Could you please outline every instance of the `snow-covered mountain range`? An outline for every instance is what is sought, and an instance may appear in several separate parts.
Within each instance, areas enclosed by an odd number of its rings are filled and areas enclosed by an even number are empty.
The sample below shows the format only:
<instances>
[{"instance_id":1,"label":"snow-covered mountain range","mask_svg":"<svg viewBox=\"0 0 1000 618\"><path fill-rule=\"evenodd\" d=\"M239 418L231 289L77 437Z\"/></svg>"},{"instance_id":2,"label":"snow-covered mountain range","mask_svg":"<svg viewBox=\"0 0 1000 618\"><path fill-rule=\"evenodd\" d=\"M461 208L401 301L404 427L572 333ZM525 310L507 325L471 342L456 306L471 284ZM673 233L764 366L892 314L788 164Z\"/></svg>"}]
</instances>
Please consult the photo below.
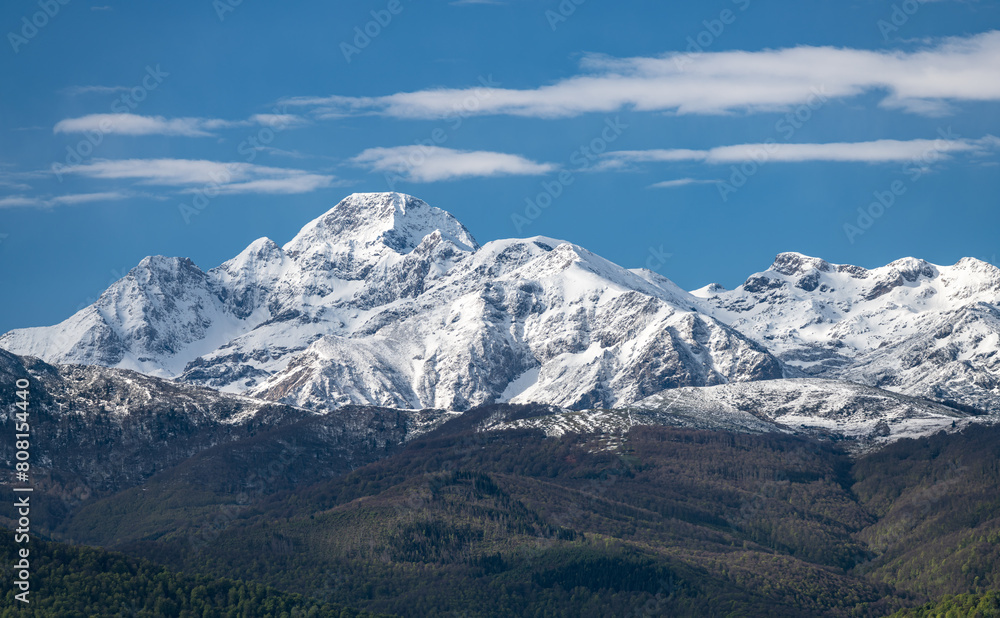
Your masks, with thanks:
<instances>
[{"instance_id":1,"label":"snow-covered mountain range","mask_svg":"<svg viewBox=\"0 0 1000 618\"><path fill-rule=\"evenodd\" d=\"M992 412L1000 412L1000 268L972 258L965 258L951 266L939 266L914 258L903 258L883 267L869 270L855 266L834 264L795 253L780 254L768 270L749 277L746 282L731 292L712 285L693 293L707 302L706 312L762 344L782 361L789 376L812 376L853 381L909 395L956 402Z\"/></svg>"},{"instance_id":2,"label":"snow-covered mountain range","mask_svg":"<svg viewBox=\"0 0 1000 618\"><path fill-rule=\"evenodd\" d=\"M492 241L481 247L456 218L409 195L353 194L307 225L283 247L264 237L221 266L204 272L186 258L148 257L91 305L56 326L15 330L0 337L0 348L52 362L118 367L320 411L351 403L397 407L459 410L494 402L539 402L576 410L629 406L667 389L719 386L784 378L812 377L848 381L1000 413L1000 270L969 257L952 266L935 266L911 257L871 271L787 252L732 292L714 285L689 293L652 271L624 269L572 243L543 237Z\"/></svg>"},{"instance_id":3,"label":"snow-covered mountain range","mask_svg":"<svg viewBox=\"0 0 1000 618\"><path fill-rule=\"evenodd\" d=\"M355 194L309 224L284 247L262 238L227 263L204 273L187 259L148 257L93 304L57 326L13 331L0 338L0 347L60 363L98 364L135 370L322 410L351 402L410 408L432 407L459 410L494 401L544 401L568 407L610 406L630 402L673 386L714 384L781 377L781 365L764 348L700 310L697 300L662 277L621 268L576 245L543 237L496 241L480 247L465 228L449 214L412 197L398 194Z\"/></svg>"}]
</instances>

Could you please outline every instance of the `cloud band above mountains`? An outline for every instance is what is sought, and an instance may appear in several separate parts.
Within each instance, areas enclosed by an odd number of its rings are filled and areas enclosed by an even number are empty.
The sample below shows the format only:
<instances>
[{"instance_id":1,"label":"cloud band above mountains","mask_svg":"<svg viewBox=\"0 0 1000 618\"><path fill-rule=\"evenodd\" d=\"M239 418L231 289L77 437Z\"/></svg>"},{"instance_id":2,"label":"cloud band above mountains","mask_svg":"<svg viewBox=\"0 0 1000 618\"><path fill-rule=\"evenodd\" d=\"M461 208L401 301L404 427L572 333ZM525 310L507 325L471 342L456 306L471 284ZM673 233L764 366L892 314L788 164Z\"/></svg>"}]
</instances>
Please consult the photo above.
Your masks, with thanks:
<instances>
[{"instance_id":1,"label":"cloud band above mountains","mask_svg":"<svg viewBox=\"0 0 1000 618\"><path fill-rule=\"evenodd\" d=\"M547 163L539 163L518 155L485 151L466 151L434 146L413 145L387 148L369 148L352 159L352 163L404 180L416 182L433 182L468 177L482 177L520 175L540 175L556 170L557 166Z\"/></svg>"},{"instance_id":2,"label":"cloud band above mountains","mask_svg":"<svg viewBox=\"0 0 1000 618\"><path fill-rule=\"evenodd\" d=\"M615 58L590 54L581 62L581 74L533 89L492 89L489 97L478 97L476 109L462 111L468 115L505 115L552 118L628 110L690 114L713 114L777 110L808 102L818 88L829 98L846 98L872 92L885 93L879 106L928 115L946 114L954 102L1000 101L1000 30L967 37L954 37L911 52L804 46L775 50L714 52L691 54L675 52L656 57ZM402 118L439 118L456 112L469 97L476 97L479 87L419 90L372 97L342 96L285 98L283 104L308 108L319 117L335 118L346 115L373 114Z\"/></svg>"},{"instance_id":3,"label":"cloud band above mountains","mask_svg":"<svg viewBox=\"0 0 1000 618\"><path fill-rule=\"evenodd\" d=\"M986 153L1000 146L1000 139L991 136L973 140L957 138L950 139L878 140L863 142L805 143L781 143L777 142L723 146L703 150L693 149L658 149L608 152L597 169L618 169L632 163L655 162L698 162L710 164L729 164L762 159L771 162L850 162L873 163L913 162L925 165L947 159L954 153Z\"/></svg>"},{"instance_id":4,"label":"cloud band above mountains","mask_svg":"<svg viewBox=\"0 0 1000 618\"><path fill-rule=\"evenodd\" d=\"M175 187L185 187L184 191L194 191L206 186L221 194L256 193L283 194L305 193L334 185L334 176L312 173L302 170L264 166L241 162L222 162L203 160L173 159L128 159L124 160L100 160L86 164L61 168L61 173L97 179L134 181L139 184Z\"/></svg>"}]
</instances>

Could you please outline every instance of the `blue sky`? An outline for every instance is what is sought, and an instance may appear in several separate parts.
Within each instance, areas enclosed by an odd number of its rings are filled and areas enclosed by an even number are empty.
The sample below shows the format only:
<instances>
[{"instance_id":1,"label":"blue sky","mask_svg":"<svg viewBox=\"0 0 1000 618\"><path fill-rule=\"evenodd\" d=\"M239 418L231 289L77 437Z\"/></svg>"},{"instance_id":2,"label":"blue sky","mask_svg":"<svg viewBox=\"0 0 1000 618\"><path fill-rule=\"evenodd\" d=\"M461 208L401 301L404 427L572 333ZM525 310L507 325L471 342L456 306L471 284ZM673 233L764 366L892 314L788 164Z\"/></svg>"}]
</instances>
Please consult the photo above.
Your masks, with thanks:
<instances>
[{"instance_id":1,"label":"blue sky","mask_svg":"<svg viewBox=\"0 0 1000 618\"><path fill-rule=\"evenodd\" d=\"M729 288L768 266L776 253L790 250L872 268L909 255L948 265L967 255L997 263L1000 223L1000 3L982 0L778 2L731 0L608 3L595 0L500 0L265 3L251 0L89 3L82 0L17 0L0 7L0 79L0 280L11 299L0 312L0 330L55 323L71 315L148 254L188 256L207 271L263 235L283 244L305 223L351 192L395 190L413 194L456 215L480 241L538 234L574 241L626 267L652 267L689 290L716 280Z\"/></svg>"}]
</instances>

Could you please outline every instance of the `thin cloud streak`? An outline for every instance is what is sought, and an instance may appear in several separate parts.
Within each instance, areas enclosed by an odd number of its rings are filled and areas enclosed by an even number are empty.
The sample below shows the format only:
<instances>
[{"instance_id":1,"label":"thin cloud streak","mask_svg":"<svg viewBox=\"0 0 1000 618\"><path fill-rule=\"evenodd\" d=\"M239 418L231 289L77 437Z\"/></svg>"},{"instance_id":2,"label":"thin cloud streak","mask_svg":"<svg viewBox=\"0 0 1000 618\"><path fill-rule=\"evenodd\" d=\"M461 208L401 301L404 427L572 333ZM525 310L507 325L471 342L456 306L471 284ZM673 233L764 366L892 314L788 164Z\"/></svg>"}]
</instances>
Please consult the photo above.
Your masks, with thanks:
<instances>
[{"instance_id":1,"label":"thin cloud streak","mask_svg":"<svg viewBox=\"0 0 1000 618\"><path fill-rule=\"evenodd\" d=\"M260 125L259 126L288 128L308 124L307 119L291 114L257 114L246 120L234 121L220 119L188 117L168 118L161 116L145 116L133 114L91 114L80 117L61 120L53 128L53 133L79 133L96 132L102 134L115 134L131 136L144 136L153 135L195 137L213 137L218 130Z\"/></svg>"},{"instance_id":2,"label":"thin cloud streak","mask_svg":"<svg viewBox=\"0 0 1000 618\"><path fill-rule=\"evenodd\" d=\"M0 198L0 208L27 207L46 208L59 205L72 205L103 201L113 201L141 197L150 197L146 195L127 192L113 191L111 192L102 192L78 194L69 194L47 198L35 197L19 195Z\"/></svg>"},{"instance_id":3,"label":"thin cloud streak","mask_svg":"<svg viewBox=\"0 0 1000 618\"><path fill-rule=\"evenodd\" d=\"M279 178L266 178L236 183L222 184L217 187L217 192L224 195L247 194L259 194L282 195L306 193L337 185L334 177L316 174L301 173ZM187 189L183 193L198 193L200 189Z\"/></svg>"},{"instance_id":4,"label":"thin cloud streak","mask_svg":"<svg viewBox=\"0 0 1000 618\"><path fill-rule=\"evenodd\" d=\"M715 180L709 180L689 178L682 178L673 180L658 182L651 185L647 188L656 189L661 189L674 188L691 185L716 184L721 181Z\"/></svg>"},{"instance_id":5,"label":"thin cloud streak","mask_svg":"<svg viewBox=\"0 0 1000 618\"><path fill-rule=\"evenodd\" d=\"M555 165L547 163L539 163L517 155L486 151L465 151L439 147L414 145L386 148L369 148L358 155L350 161L372 171L395 175L400 179L415 182L430 182L452 180L460 178L520 175L541 175L557 169Z\"/></svg>"},{"instance_id":6,"label":"thin cloud streak","mask_svg":"<svg viewBox=\"0 0 1000 618\"><path fill-rule=\"evenodd\" d=\"M132 89L126 86L106 86L92 85L90 86L73 86L65 88L60 92L69 96L77 96L91 94L113 94L119 92L125 92Z\"/></svg>"},{"instance_id":7,"label":"thin cloud streak","mask_svg":"<svg viewBox=\"0 0 1000 618\"><path fill-rule=\"evenodd\" d=\"M978 140L946 139L884 140L847 143L815 143L809 144L767 143L747 144L717 147L705 150L677 149L661 149L634 151L615 151L604 154L604 160L597 168L605 171L624 168L630 163L659 162L682 162L693 161L711 164L739 163L763 158L770 162L840 162L885 163L918 160L927 164L949 158L951 153L984 153L998 146L996 138L988 136Z\"/></svg>"},{"instance_id":8,"label":"thin cloud streak","mask_svg":"<svg viewBox=\"0 0 1000 618\"><path fill-rule=\"evenodd\" d=\"M297 169L270 167L241 162L230 163L205 160L171 159L129 159L125 160L100 160L85 164L62 168L59 173L103 180L129 180L141 185L184 187L186 192L196 191L206 186L213 186L219 193L230 194L260 193L265 194L290 194L310 192L335 185L337 179L333 176L313 173Z\"/></svg>"}]
</instances>

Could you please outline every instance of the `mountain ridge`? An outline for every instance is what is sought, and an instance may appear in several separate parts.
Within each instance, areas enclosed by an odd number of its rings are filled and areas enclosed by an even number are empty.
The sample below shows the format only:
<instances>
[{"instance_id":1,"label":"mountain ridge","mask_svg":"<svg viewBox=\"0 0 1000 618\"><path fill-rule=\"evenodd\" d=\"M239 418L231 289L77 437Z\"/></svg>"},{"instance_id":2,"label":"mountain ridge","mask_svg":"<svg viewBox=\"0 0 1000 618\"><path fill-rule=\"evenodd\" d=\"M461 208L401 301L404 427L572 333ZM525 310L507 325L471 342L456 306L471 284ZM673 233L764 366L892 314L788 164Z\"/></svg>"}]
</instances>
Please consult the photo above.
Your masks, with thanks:
<instances>
[{"instance_id":1,"label":"mountain ridge","mask_svg":"<svg viewBox=\"0 0 1000 618\"><path fill-rule=\"evenodd\" d=\"M577 409L628 405L670 388L708 386L781 378L812 377L855 382L923 398L956 402L1000 413L1000 270L969 257L947 267L908 257L874 269L833 263L794 252L780 253L769 268L729 291L713 283L689 294L665 277L642 269L625 269L573 243L545 237L497 240L481 245L450 213L400 193L353 194L307 224L285 246L261 237L229 261L204 272L187 258L148 257L92 304L56 326L13 330L0 337L0 347L51 361L118 367L322 411L348 404L460 410L496 402L537 402Z\"/></svg>"},{"instance_id":2,"label":"mountain ridge","mask_svg":"<svg viewBox=\"0 0 1000 618\"><path fill-rule=\"evenodd\" d=\"M707 312L757 341L761 341L796 375L848 380L916 396L959 401L993 412L1000 411L1000 323L996 304L1000 298L1000 269L973 258L964 258L951 266L940 266L915 258L903 258L876 269L834 264L797 253L781 253L769 269L754 274L734 290L702 291Z\"/></svg>"}]
</instances>

